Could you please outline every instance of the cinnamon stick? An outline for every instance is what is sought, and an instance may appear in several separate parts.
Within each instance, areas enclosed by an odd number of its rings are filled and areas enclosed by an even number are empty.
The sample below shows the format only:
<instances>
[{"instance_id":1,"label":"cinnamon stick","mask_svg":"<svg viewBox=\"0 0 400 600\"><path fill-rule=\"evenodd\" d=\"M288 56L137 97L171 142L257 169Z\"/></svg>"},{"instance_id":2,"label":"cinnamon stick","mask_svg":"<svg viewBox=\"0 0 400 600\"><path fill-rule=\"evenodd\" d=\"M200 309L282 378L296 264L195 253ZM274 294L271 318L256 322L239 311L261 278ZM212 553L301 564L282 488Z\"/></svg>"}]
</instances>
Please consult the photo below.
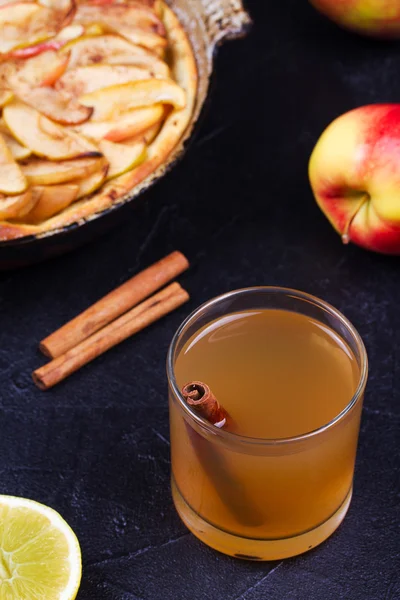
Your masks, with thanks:
<instances>
[{"instance_id":1,"label":"cinnamon stick","mask_svg":"<svg viewBox=\"0 0 400 600\"><path fill-rule=\"evenodd\" d=\"M230 473L230 466L224 456L213 443L195 431L189 424L185 423L188 434L199 461L204 471L209 478L227 509L238 522L247 527L258 527L264 523L264 517L239 481ZM193 407L203 418L219 428L223 427L232 422L231 418L225 409L221 406L208 385L199 381L194 381L184 386L181 392L188 405Z\"/></svg>"},{"instance_id":2,"label":"cinnamon stick","mask_svg":"<svg viewBox=\"0 0 400 600\"><path fill-rule=\"evenodd\" d=\"M214 395L211 391L208 385L198 381L193 381L182 388L182 393L187 403L195 409L200 415L211 423L220 428L222 428L226 423L228 415L226 411L221 406Z\"/></svg>"},{"instance_id":3,"label":"cinnamon stick","mask_svg":"<svg viewBox=\"0 0 400 600\"><path fill-rule=\"evenodd\" d=\"M32 376L35 383L41 390L46 390L52 387L86 364L93 360L117 344L136 333L180 306L189 300L189 295L179 284L175 282L135 307L125 314L62 355L33 372Z\"/></svg>"},{"instance_id":4,"label":"cinnamon stick","mask_svg":"<svg viewBox=\"0 0 400 600\"><path fill-rule=\"evenodd\" d=\"M48 357L55 358L63 354L130 309L162 287L188 268L189 264L187 259L182 253L175 251L138 274L105 296L89 308L40 342L39 348Z\"/></svg>"}]
</instances>

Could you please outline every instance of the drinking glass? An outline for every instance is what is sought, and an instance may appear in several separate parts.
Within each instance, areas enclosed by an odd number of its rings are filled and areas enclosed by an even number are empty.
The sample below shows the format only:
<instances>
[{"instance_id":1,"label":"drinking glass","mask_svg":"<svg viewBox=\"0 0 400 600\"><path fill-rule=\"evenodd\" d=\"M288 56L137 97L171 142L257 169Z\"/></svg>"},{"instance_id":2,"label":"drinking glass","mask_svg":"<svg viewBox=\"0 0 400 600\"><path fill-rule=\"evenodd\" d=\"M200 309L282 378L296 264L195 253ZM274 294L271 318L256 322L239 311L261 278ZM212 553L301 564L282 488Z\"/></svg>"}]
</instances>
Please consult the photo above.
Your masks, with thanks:
<instances>
[{"instance_id":1,"label":"drinking glass","mask_svg":"<svg viewBox=\"0 0 400 600\"><path fill-rule=\"evenodd\" d=\"M171 442L172 494L176 509L186 526L202 541L221 552L240 558L259 560L275 560L297 555L317 546L332 534L344 519L350 505L361 412L368 371L367 355L362 339L352 324L336 309L320 299L299 291L274 287L256 287L233 291L206 302L191 314L180 326L171 343L167 359ZM330 421L316 430L288 438L265 439L243 436L217 427L202 418L185 402L176 380L174 368L178 357L188 339L210 322L232 313L259 309L278 309L302 314L328 327L348 345L354 355L359 375L355 393L343 410Z\"/></svg>"}]
</instances>

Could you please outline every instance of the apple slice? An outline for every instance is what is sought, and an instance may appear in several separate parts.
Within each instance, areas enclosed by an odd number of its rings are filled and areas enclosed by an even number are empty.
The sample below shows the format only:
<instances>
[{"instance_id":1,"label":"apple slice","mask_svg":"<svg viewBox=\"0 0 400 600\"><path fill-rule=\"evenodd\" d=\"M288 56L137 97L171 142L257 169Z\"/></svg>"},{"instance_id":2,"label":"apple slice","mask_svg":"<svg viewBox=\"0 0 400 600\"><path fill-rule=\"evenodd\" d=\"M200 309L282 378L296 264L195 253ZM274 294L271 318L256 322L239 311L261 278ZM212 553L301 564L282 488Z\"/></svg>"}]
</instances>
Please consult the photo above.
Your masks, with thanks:
<instances>
[{"instance_id":1,"label":"apple slice","mask_svg":"<svg viewBox=\"0 0 400 600\"><path fill-rule=\"evenodd\" d=\"M80 37L84 35L85 29L83 25L75 23L73 23L60 30L56 36L55 36L54 40L64 44L72 40Z\"/></svg>"},{"instance_id":2,"label":"apple slice","mask_svg":"<svg viewBox=\"0 0 400 600\"><path fill-rule=\"evenodd\" d=\"M18 195L23 193L27 187L27 181L20 168L14 159L2 135L0 133L0 192L9 195Z\"/></svg>"},{"instance_id":3,"label":"apple slice","mask_svg":"<svg viewBox=\"0 0 400 600\"><path fill-rule=\"evenodd\" d=\"M31 22L35 14L39 13L42 9L36 3L19 2L14 4L9 4L2 7L0 11L0 29L1 33L0 42L0 53L5 53L17 46L21 44L21 40L25 40L30 28Z\"/></svg>"},{"instance_id":4,"label":"apple slice","mask_svg":"<svg viewBox=\"0 0 400 600\"><path fill-rule=\"evenodd\" d=\"M49 50L24 60L15 62L17 75L13 79L22 80L32 87L41 86L50 86L54 84L58 78L62 76L66 70L69 60L69 54L65 53L61 55L53 50Z\"/></svg>"},{"instance_id":5,"label":"apple slice","mask_svg":"<svg viewBox=\"0 0 400 600\"><path fill-rule=\"evenodd\" d=\"M13 99L13 93L10 88L9 83L9 77L12 72L14 72L15 68L7 63L1 61L1 54L0 57L0 109Z\"/></svg>"},{"instance_id":6,"label":"apple slice","mask_svg":"<svg viewBox=\"0 0 400 600\"><path fill-rule=\"evenodd\" d=\"M146 144L149 145L152 143L159 133L161 129L162 125L161 123L157 123L151 127L146 130L143 134L143 138ZM130 143L134 142L133 141L132 139Z\"/></svg>"},{"instance_id":7,"label":"apple slice","mask_svg":"<svg viewBox=\"0 0 400 600\"><path fill-rule=\"evenodd\" d=\"M46 25L49 29L53 28L56 33L69 25L74 18L77 10L77 5L76 0L39 0L39 4L48 11L48 17Z\"/></svg>"},{"instance_id":8,"label":"apple slice","mask_svg":"<svg viewBox=\"0 0 400 600\"><path fill-rule=\"evenodd\" d=\"M109 164L109 168L107 174L107 180L111 179L128 171L137 166L145 160L147 152L145 143L142 141L138 141L134 144L127 146L108 141L109 140L102 140L99 144L100 149Z\"/></svg>"},{"instance_id":9,"label":"apple slice","mask_svg":"<svg viewBox=\"0 0 400 600\"><path fill-rule=\"evenodd\" d=\"M57 81L65 72L68 66L69 59L69 55L67 54L63 56L57 55L59 59L57 64L54 64L54 68L45 75L40 84L40 86L53 86Z\"/></svg>"},{"instance_id":10,"label":"apple slice","mask_svg":"<svg viewBox=\"0 0 400 600\"><path fill-rule=\"evenodd\" d=\"M0 27L5 28L9 26L17 27L22 24L23 25L36 13L40 11L40 6L35 3L19 1L14 3L7 3L2 6L0 12Z\"/></svg>"},{"instance_id":11,"label":"apple slice","mask_svg":"<svg viewBox=\"0 0 400 600\"><path fill-rule=\"evenodd\" d=\"M0 123L0 134L3 138L10 151L12 155L15 160L23 160L30 156L31 152L29 149L19 143L11 134L3 120L1 118Z\"/></svg>"},{"instance_id":12,"label":"apple slice","mask_svg":"<svg viewBox=\"0 0 400 600\"><path fill-rule=\"evenodd\" d=\"M101 24L95 23L96 24L87 25L84 27L85 31L85 35L90 36L99 36L104 34L105 33L105 29Z\"/></svg>"},{"instance_id":13,"label":"apple slice","mask_svg":"<svg viewBox=\"0 0 400 600\"><path fill-rule=\"evenodd\" d=\"M52 160L60 160L72 158L93 158L102 156L97 147L84 137L61 126L51 121L32 108L20 102L13 101L3 109L3 118L8 128L19 142L30 149L35 155L46 157Z\"/></svg>"},{"instance_id":14,"label":"apple slice","mask_svg":"<svg viewBox=\"0 0 400 600\"><path fill-rule=\"evenodd\" d=\"M71 0L37 0L40 5L54 10L61 11L66 14L67 13L71 10L72 6ZM76 11L76 5L75 7L75 13Z\"/></svg>"},{"instance_id":15,"label":"apple slice","mask_svg":"<svg viewBox=\"0 0 400 600\"><path fill-rule=\"evenodd\" d=\"M32 197L32 193L31 189L27 189L23 194L12 196L7 196L0 194L0 220L5 220L9 219L16 218L28 211L29 212L33 206L35 201Z\"/></svg>"},{"instance_id":16,"label":"apple slice","mask_svg":"<svg viewBox=\"0 0 400 600\"><path fill-rule=\"evenodd\" d=\"M1 132L1 136L2 135L12 155L15 160L20 161L27 159L31 154L31 150L22 145L10 135L6 133Z\"/></svg>"},{"instance_id":17,"label":"apple slice","mask_svg":"<svg viewBox=\"0 0 400 600\"><path fill-rule=\"evenodd\" d=\"M66 42L58 41L54 38L51 40L46 40L40 43L35 44L15 49L9 52L7 56L13 59L27 59L38 55L44 52L51 50L57 51Z\"/></svg>"},{"instance_id":18,"label":"apple slice","mask_svg":"<svg viewBox=\"0 0 400 600\"><path fill-rule=\"evenodd\" d=\"M62 211L72 203L77 198L79 185L67 184L65 185L39 186L32 187L32 194L37 200L35 204L29 212L24 216L23 221L27 223L36 224L48 219Z\"/></svg>"},{"instance_id":19,"label":"apple slice","mask_svg":"<svg viewBox=\"0 0 400 600\"><path fill-rule=\"evenodd\" d=\"M10 76L15 72L15 67L14 63L4 62L0 62L0 109L13 99L13 93L10 88L9 81Z\"/></svg>"},{"instance_id":20,"label":"apple slice","mask_svg":"<svg viewBox=\"0 0 400 600\"><path fill-rule=\"evenodd\" d=\"M87 158L65 161L49 161L34 158L22 164L21 168L30 185L50 185L68 182L74 179L79 179L84 178L101 169L105 162L104 159L94 158Z\"/></svg>"},{"instance_id":21,"label":"apple slice","mask_svg":"<svg viewBox=\"0 0 400 600\"><path fill-rule=\"evenodd\" d=\"M51 39L47 39L42 42L20 48L17 48L9 52L8 56L11 58L26 59L51 50L56 51L69 42L84 35L85 33L85 29L83 25L75 24L73 23L64 27Z\"/></svg>"},{"instance_id":22,"label":"apple slice","mask_svg":"<svg viewBox=\"0 0 400 600\"><path fill-rule=\"evenodd\" d=\"M75 5L74 0L66 0L65 2L57 4L52 2L50 7L42 6L36 3L20 2L2 7L0 14L0 29L1 33L0 42L0 53L6 53L20 48L29 47L43 42L56 35L61 29L69 24L73 17L75 12Z\"/></svg>"},{"instance_id":23,"label":"apple slice","mask_svg":"<svg viewBox=\"0 0 400 600\"><path fill-rule=\"evenodd\" d=\"M91 119L95 121L113 119L120 114L136 108L149 106L160 103L173 105L177 109L181 109L185 107L186 101L186 95L183 89L172 80L156 79L150 79L148 80L138 81L112 86L81 96L79 99L82 104L95 109Z\"/></svg>"},{"instance_id":24,"label":"apple slice","mask_svg":"<svg viewBox=\"0 0 400 600\"><path fill-rule=\"evenodd\" d=\"M103 35L96 37L84 36L70 42L61 48L60 52L71 52L69 64L69 69L84 66L104 63L110 65L119 64L134 65L148 69L157 77L168 77L169 73L169 69L167 65L156 56L147 50L134 45L120 37L116 35Z\"/></svg>"},{"instance_id":25,"label":"apple slice","mask_svg":"<svg viewBox=\"0 0 400 600\"><path fill-rule=\"evenodd\" d=\"M14 4L3 7L0 12L0 28L1 32L0 43L0 53L6 53L16 49L34 45L45 41L54 36L64 24L68 15L63 12L46 8L34 3L19 2Z\"/></svg>"},{"instance_id":26,"label":"apple slice","mask_svg":"<svg viewBox=\"0 0 400 600\"><path fill-rule=\"evenodd\" d=\"M85 136L95 140L107 139L111 141L118 142L139 135L153 125L160 122L164 116L164 109L162 105L155 105L151 107L130 111L110 121L88 122L74 128L79 132Z\"/></svg>"},{"instance_id":27,"label":"apple slice","mask_svg":"<svg viewBox=\"0 0 400 600\"><path fill-rule=\"evenodd\" d=\"M69 55L68 53L60 55L53 49L26 60L24 68L19 71L19 76L31 85L38 86L54 85L57 80L64 74L67 69L69 60Z\"/></svg>"},{"instance_id":28,"label":"apple slice","mask_svg":"<svg viewBox=\"0 0 400 600\"><path fill-rule=\"evenodd\" d=\"M116 25L110 24L109 30L117 33L125 39L133 43L146 48L161 55L168 44L167 39L155 33L144 31L138 28L134 28L129 25L121 25L123 24Z\"/></svg>"},{"instance_id":29,"label":"apple slice","mask_svg":"<svg viewBox=\"0 0 400 600\"><path fill-rule=\"evenodd\" d=\"M81 0L81 4L95 5L99 6L112 4L117 5L125 5L129 3L129 5L136 6L142 8L143 6L150 7L154 7L157 0Z\"/></svg>"},{"instance_id":30,"label":"apple slice","mask_svg":"<svg viewBox=\"0 0 400 600\"><path fill-rule=\"evenodd\" d=\"M60 124L67 125L79 124L88 120L93 112L93 108L81 104L72 96L68 94L64 94L50 87L41 87L33 88L19 79L11 82L15 95L24 103L36 109L47 117Z\"/></svg>"},{"instance_id":31,"label":"apple slice","mask_svg":"<svg viewBox=\"0 0 400 600\"><path fill-rule=\"evenodd\" d=\"M92 193L98 189L103 183L106 179L107 174L109 166L105 165L101 170L91 175L84 179L78 180L76 182L79 186L78 193L76 199L86 196Z\"/></svg>"},{"instance_id":32,"label":"apple slice","mask_svg":"<svg viewBox=\"0 0 400 600\"><path fill-rule=\"evenodd\" d=\"M55 89L65 92L77 97L89 93L93 92L108 86L125 83L136 80L143 80L152 78L152 74L149 70L131 65L107 65L99 64L73 69L64 74L56 83Z\"/></svg>"},{"instance_id":33,"label":"apple slice","mask_svg":"<svg viewBox=\"0 0 400 600\"><path fill-rule=\"evenodd\" d=\"M1 9L6 6L13 5L11 4L16 4L21 2L21 0L0 0L0 9ZM33 3L36 1L34 0L24 0L24 3Z\"/></svg>"},{"instance_id":34,"label":"apple slice","mask_svg":"<svg viewBox=\"0 0 400 600\"><path fill-rule=\"evenodd\" d=\"M12 91L10 87L10 79L17 73L18 67L17 69L18 62L11 60L5 61L0 59L0 89L6 93L10 90L12 94Z\"/></svg>"},{"instance_id":35,"label":"apple slice","mask_svg":"<svg viewBox=\"0 0 400 600\"><path fill-rule=\"evenodd\" d=\"M144 131L140 134L129 138L124 140L124 145L132 145L136 144L139 140L143 140L146 144L146 145L150 145L154 140L157 136L160 131L162 124L161 123L157 123Z\"/></svg>"},{"instance_id":36,"label":"apple slice","mask_svg":"<svg viewBox=\"0 0 400 600\"><path fill-rule=\"evenodd\" d=\"M79 4L75 17L77 23L87 24L96 23L118 30L120 26L155 34L158 36L165 36L165 29L164 25L154 11L142 4L115 4L111 3L106 5L83 4Z\"/></svg>"},{"instance_id":37,"label":"apple slice","mask_svg":"<svg viewBox=\"0 0 400 600\"><path fill-rule=\"evenodd\" d=\"M10 90L5 88L1 88L3 89L0 89L0 109L13 99L13 92Z\"/></svg>"}]
</instances>

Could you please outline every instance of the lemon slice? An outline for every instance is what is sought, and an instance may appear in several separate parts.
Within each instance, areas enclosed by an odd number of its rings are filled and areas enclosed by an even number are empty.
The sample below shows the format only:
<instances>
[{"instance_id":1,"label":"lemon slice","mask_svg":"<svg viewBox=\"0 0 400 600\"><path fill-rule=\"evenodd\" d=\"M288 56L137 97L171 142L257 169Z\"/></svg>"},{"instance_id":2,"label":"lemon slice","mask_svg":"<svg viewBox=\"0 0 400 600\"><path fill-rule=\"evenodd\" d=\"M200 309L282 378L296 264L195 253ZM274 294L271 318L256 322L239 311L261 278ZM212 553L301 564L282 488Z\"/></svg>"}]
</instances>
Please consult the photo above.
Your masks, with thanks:
<instances>
[{"instance_id":1,"label":"lemon slice","mask_svg":"<svg viewBox=\"0 0 400 600\"><path fill-rule=\"evenodd\" d=\"M78 541L73 531L57 512L46 506L30 500L8 496L0 496L0 600L72 600L76 597L81 577L81 554Z\"/></svg>"}]
</instances>

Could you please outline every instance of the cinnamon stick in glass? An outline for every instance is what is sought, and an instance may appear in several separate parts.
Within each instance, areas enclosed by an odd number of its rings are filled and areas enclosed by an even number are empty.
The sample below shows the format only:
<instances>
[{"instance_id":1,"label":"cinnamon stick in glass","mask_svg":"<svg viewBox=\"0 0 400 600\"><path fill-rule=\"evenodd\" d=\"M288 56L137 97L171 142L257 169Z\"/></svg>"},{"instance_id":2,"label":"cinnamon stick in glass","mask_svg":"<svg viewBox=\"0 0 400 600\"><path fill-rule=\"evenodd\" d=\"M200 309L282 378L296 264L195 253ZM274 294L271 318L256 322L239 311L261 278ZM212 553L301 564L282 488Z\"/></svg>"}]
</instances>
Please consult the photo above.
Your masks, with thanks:
<instances>
[{"instance_id":1,"label":"cinnamon stick in glass","mask_svg":"<svg viewBox=\"0 0 400 600\"><path fill-rule=\"evenodd\" d=\"M216 444L205 438L186 423L186 428L199 461L204 471L208 475L221 499L237 521L246 526L259 527L264 521L263 517L241 484L229 473L229 465L222 453L218 451ZM188 405L192 408L206 420L219 428L232 425L232 420L228 413L220 404L208 385L199 381L193 381L182 388L181 392Z\"/></svg>"},{"instance_id":2,"label":"cinnamon stick in glass","mask_svg":"<svg viewBox=\"0 0 400 600\"><path fill-rule=\"evenodd\" d=\"M32 376L35 383L41 390L46 390L52 387L86 364L93 360L117 344L136 333L180 306L189 300L189 295L179 284L175 282L132 309L125 314L65 353L35 371Z\"/></svg>"},{"instance_id":3,"label":"cinnamon stick in glass","mask_svg":"<svg viewBox=\"0 0 400 600\"><path fill-rule=\"evenodd\" d=\"M182 389L182 393L187 403L191 406L205 419L217 427L222 428L226 423L228 416L227 412L220 405L208 385L198 381L195 381L188 384Z\"/></svg>"},{"instance_id":4,"label":"cinnamon stick in glass","mask_svg":"<svg viewBox=\"0 0 400 600\"><path fill-rule=\"evenodd\" d=\"M133 277L101 299L79 315L40 342L39 348L48 357L55 358L63 354L130 309L162 287L189 267L189 262L182 253L175 251Z\"/></svg>"}]
</instances>

